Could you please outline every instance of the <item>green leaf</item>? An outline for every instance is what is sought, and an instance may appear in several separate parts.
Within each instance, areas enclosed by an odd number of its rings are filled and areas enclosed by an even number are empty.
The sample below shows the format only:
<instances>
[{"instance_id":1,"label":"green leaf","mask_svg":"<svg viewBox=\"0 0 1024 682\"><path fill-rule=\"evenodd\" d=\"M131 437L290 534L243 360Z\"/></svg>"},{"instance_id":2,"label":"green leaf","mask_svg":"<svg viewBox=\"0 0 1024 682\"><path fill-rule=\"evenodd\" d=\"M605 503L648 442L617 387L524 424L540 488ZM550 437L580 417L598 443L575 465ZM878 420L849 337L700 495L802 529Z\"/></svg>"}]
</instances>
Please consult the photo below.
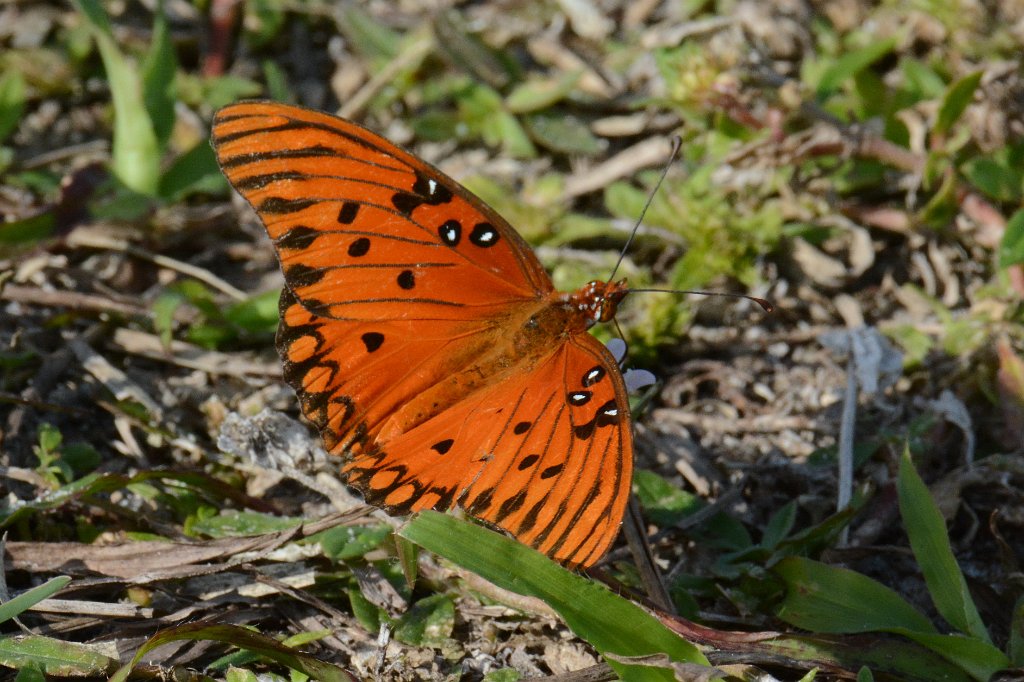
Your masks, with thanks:
<instances>
[{"instance_id":1,"label":"green leaf","mask_svg":"<svg viewBox=\"0 0 1024 682\"><path fill-rule=\"evenodd\" d=\"M933 131L934 136L941 138L945 136L960 117L970 103L983 75L983 71L978 71L961 78L950 85L941 104Z\"/></svg>"},{"instance_id":2,"label":"green leaf","mask_svg":"<svg viewBox=\"0 0 1024 682\"><path fill-rule=\"evenodd\" d=\"M54 232L56 224L54 214L48 210L23 219L0 223L0 245L12 245L23 244L40 241L50 236Z\"/></svg>"},{"instance_id":3,"label":"green leaf","mask_svg":"<svg viewBox=\"0 0 1024 682\"><path fill-rule=\"evenodd\" d=\"M39 666L47 675L59 677L105 676L117 665L117 661L95 650L90 646L69 641L40 636L2 636L0 640L0 666L18 669L31 665Z\"/></svg>"},{"instance_id":4,"label":"green leaf","mask_svg":"<svg viewBox=\"0 0 1024 682\"><path fill-rule=\"evenodd\" d=\"M159 195L168 202L178 202L192 194L203 193L214 195L221 195L228 191L228 183L220 171L213 148L205 141L201 141L186 153L179 156L161 177L159 185Z\"/></svg>"},{"instance_id":5,"label":"green leaf","mask_svg":"<svg viewBox=\"0 0 1024 682\"><path fill-rule=\"evenodd\" d=\"M786 596L775 612L779 618L795 626L817 632L846 634L902 628L908 631L934 633L935 629L929 620L899 596L896 592L864 575L801 557L787 557L774 566L771 570L782 579L787 588Z\"/></svg>"},{"instance_id":6,"label":"green leaf","mask_svg":"<svg viewBox=\"0 0 1024 682\"><path fill-rule=\"evenodd\" d=\"M1018 210L1009 218L999 249L999 262L1001 269L1017 264L1024 263L1024 208Z\"/></svg>"},{"instance_id":7,"label":"green leaf","mask_svg":"<svg viewBox=\"0 0 1024 682\"><path fill-rule=\"evenodd\" d=\"M590 131L589 126L579 118L560 112L544 112L526 116L523 121L524 126L534 140L546 148L560 153L591 156L599 153L607 146Z\"/></svg>"},{"instance_id":8,"label":"green leaf","mask_svg":"<svg viewBox=\"0 0 1024 682\"><path fill-rule=\"evenodd\" d=\"M175 118L175 100L173 87L177 62L163 5L163 0L159 0L155 9L152 41L149 50L142 63L142 77L143 97L158 145L161 150L165 149L174 126Z\"/></svg>"},{"instance_id":9,"label":"green leaf","mask_svg":"<svg viewBox=\"0 0 1024 682\"><path fill-rule=\"evenodd\" d=\"M1001 669L1009 667L1009 659L998 649L988 642L974 638L956 634L950 635L933 634L918 632L904 632L896 628L893 632L902 634L924 646L961 668L979 682L987 682Z\"/></svg>"},{"instance_id":10,"label":"green leaf","mask_svg":"<svg viewBox=\"0 0 1024 682\"><path fill-rule=\"evenodd\" d=\"M0 605L0 623L10 620L42 600L50 597L71 582L71 578L67 576L57 576L38 586L24 592Z\"/></svg>"},{"instance_id":11,"label":"green leaf","mask_svg":"<svg viewBox=\"0 0 1024 682\"><path fill-rule=\"evenodd\" d=\"M129 663L121 668L110 678L111 682L126 682L131 671L146 654L161 645L176 641L217 641L245 649L323 682L356 682L358 678L341 668L285 646L273 639L248 629L232 625L212 625L205 623L194 623L163 630L143 644Z\"/></svg>"},{"instance_id":12,"label":"green leaf","mask_svg":"<svg viewBox=\"0 0 1024 682\"><path fill-rule=\"evenodd\" d=\"M2 142L16 129L20 122L25 108L25 81L21 71L14 69L8 69L0 78L0 142Z\"/></svg>"},{"instance_id":13,"label":"green leaf","mask_svg":"<svg viewBox=\"0 0 1024 682\"><path fill-rule=\"evenodd\" d=\"M556 78L536 78L528 80L516 86L506 98L505 103L508 110L513 113L529 113L550 107L563 99L572 92L583 74L583 70L575 70L566 73Z\"/></svg>"},{"instance_id":14,"label":"green leaf","mask_svg":"<svg viewBox=\"0 0 1024 682\"><path fill-rule=\"evenodd\" d=\"M347 560L363 556L368 552L380 546L392 532L391 526L383 525L359 526L337 527L315 535L315 539L320 542L325 556L338 560Z\"/></svg>"},{"instance_id":15,"label":"green leaf","mask_svg":"<svg viewBox=\"0 0 1024 682\"><path fill-rule=\"evenodd\" d=\"M966 582L957 564L950 545L945 522L929 491L915 470L908 449L903 452L898 481L899 508L912 550L921 569L934 604L939 612L953 627L982 641L992 643L968 590Z\"/></svg>"},{"instance_id":16,"label":"green leaf","mask_svg":"<svg viewBox=\"0 0 1024 682\"><path fill-rule=\"evenodd\" d=\"M645 511L646 517L661 527L671 526L703 507L704 503L700 498L672 484L656 473L648 470L639 469L634 472L633 489Z\"/></svg>"},{"instance_id":17,"label":"green leaf","mask_svg":"<svg viewBox=\"0 0 1024 682\"><path fill-rule=\"evenodd\" d=\"M380 627L381 613L380 609L371 602L357 589L350 588L346 591L349 598L353 614L359 622L362 627L371 633L378 632Z\"/></svg>"},{"instance_id":18,"label":"green leaf","mask_svg":"<svg viewBox=\"0 0 1024 682\"><path fill-rule=\"evenodd\" d=\"M125 186L137 192L151 196L156 194L160 173L160 150L153 124L146 109L139 73L118 48L110 27L109 20L98 0L72 0L86 19L101 56L110 87L114 111L114 124L112 158L113 172Z\"/></svg>"},{"instance_id":19,"label":"green leaf","mask_svg":"<svg viewBox=\"0 0 1024 682\"><path fill-rule=\"evenodd\" d=\"M1024 665L1024 597L1019 597L1014 607L1011 618L1010 631L1008 646L1008 650L1012 665L1019 667Z\"/></svg>"},{"instance_id":20,"label":"green leaf","mask_svg":"<svg viewBox=\"0 0 1024 682\"><path fill-rule=\"evenodd\" d=\"M766 526L762 536L761 545L766 548L772 548L776 546L786 538L792 530L795 523L797 511L797 505L795 500L786 504L773 515Z\"/></svg>"},{"instance_id":21,"label":"green leaf","mask_svg":"<svg viewBox=\"0 0 1024 682\"><path fill-rule=\"evenodd\" d=\"M664 652L674 661L709 664L698 649L681 638L640 607L616 595L606 588L565 569L535 550L488 529L441 513L429 511L417 514L399 531L400 535L506 589L541 599L558 612L572 630L602 653L620 656L642 656ZM673 680L672 672L666 670L608 661L624 680Z\"/></svg>"},{"instance_id":22,"label":"green leaf","mask_svg":"<svg viewBox=\"0 0 1024 682\"><path fill-rule=\"evenodd\" d=\"M1020 201L1024 187L1024 172L1019 168L1009 166L990 156L979 156L966 161L961 167L961 171L970 183L991 198L997 201L1006 203Z\"/></svg>"},{"instance_id":23,"label":"green leaf","mask_svg":"<svg viewBox=\"0 0 1024 682\"><path fill-rule=\"evenodd\" d=\"M299 526L305 521L301 518L283 517L278 515L249 511L225 510L214 516L193 519L189 524L187 532L191 535L201 535L213 538L239 537L252 536L280 531Z\"/></svg>"},{"instance_id":24,"label":"green leaf","mask_svg":"<svg viewBox=\"0 0 1024 682\"><path fill-rule=\"evenodd\" d=\"M450 597L443 594L435 594L418 601L395 622L394 635L397 640L413 646L441 646L449 640L455 623L455 607Z\"/></svg>"},{"instance_id":25,"label":"green leaf","mask_svg":"<svg viewBox=\"0 0 1024 682\"><path fill-rule=\"evenodd\" d=\"M233 324L246 331L253 333L273 333L277 328L279 320L279 306L280 292L275 289L256 295L232 305L225 313L225 318Z\"/></svg>"},{"instance_id":26,"label":"green leaf","mask_svg":"<svg viewBox=\"0 0 1024 682\"><path fill-rule=\"evenodd\" d=\"M890 38L874 42L862 48L847 52L837 59L825 69L820 78L815 91L816 97L819 101L827 98L839 89L842 84L892 51L896 45L896 38Z\"/></svg>"}]
</instances>

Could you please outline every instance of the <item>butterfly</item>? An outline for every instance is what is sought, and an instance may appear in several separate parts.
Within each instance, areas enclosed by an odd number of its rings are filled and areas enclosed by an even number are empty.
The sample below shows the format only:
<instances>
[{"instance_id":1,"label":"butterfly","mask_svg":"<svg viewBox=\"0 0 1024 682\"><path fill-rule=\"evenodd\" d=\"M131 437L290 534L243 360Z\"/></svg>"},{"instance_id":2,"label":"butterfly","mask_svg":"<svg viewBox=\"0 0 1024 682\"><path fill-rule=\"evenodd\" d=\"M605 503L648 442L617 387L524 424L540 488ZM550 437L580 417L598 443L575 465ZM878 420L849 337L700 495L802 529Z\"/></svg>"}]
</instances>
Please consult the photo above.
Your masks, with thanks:
<instances>
[{"instance_id":1,"label":"butterfly","mask_svg":"<svg viewBox=\"0 0 1024 682\"><path fill-rule=\"evenodd\" d=\"M228 105L214 116L212 140L222 172L260 216L277 252L285 279L276 342L285 378L296 391L304 416L317 427L327 450L340 456L340 476L369 502L395 515L457 506L571 567L589 567L605 554L618 533L631 485L633 448L627 390L616 359L587 329L612 318L628 290L625 281L594 281L573 292L559 292L529 245L489 206L439 170L359 125L321 112L277 103L253 101Z\"/></svg>"}]
</instances>

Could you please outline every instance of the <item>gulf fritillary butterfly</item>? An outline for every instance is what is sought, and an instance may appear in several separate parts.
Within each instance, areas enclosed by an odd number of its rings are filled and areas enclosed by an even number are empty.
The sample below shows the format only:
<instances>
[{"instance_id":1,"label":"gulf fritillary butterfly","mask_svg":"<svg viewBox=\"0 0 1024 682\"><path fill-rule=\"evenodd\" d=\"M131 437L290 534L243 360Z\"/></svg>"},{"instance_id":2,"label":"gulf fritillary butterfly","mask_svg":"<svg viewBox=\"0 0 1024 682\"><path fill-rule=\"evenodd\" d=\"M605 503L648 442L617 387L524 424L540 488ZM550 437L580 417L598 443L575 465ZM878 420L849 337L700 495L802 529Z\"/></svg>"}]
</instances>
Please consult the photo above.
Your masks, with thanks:
<instances>
[{"instance_id":1,"label":"gulf fritillary butterfly","mask_svg":"<svg viewBox=\"0 0 1024 682\"><path fill-rule=\"evenodd\" d=\"M297 392L304 415L318 428L327 450L342 457L341 474L367 501L397 515L430 508L445 510L457 505L566 564L586 568L601 558L616 537L629 493L632 470L631 424L626 387L614 356L586 330L612 318L627 291L625 281L591 282L573 293L559 292L527 243L490 207L442 172L356 124L313 110L267 102L242 102L218 111L211 138L223 173L256 210L273 241L285 276L277 343L286 379Z\"/></svg>"}]
</instances>

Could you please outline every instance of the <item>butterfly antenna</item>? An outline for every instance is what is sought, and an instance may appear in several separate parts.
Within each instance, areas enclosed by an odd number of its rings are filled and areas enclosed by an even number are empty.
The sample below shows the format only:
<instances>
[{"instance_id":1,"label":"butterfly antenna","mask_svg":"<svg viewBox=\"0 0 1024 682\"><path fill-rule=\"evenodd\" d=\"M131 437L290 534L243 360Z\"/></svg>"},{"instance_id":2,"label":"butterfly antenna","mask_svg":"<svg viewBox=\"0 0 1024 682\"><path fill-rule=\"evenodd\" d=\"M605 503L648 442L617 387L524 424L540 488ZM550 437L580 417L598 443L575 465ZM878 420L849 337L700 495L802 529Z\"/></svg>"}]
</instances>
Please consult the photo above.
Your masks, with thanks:
<instances>
[{"instance_id":1,"label":"butterfly antenna","mask_svg":"<svg viewBox=\"0 0 1024 682\"><path fill-rule=\"evenodd\" d=\"M659 293L682 294L694 294L706 296L716 296L750 300L756 303L767 313L773 312L775 307L770 301L757 297L744 294L721 292L711 292L696 290L684 290L668 289L646 288L629 288L628 293Z\"/></svg>"},{"instance_id":2,"label":"butterfly antenna","mask_svg":"<svg viewBox=\"0 0 1024 682\"><path fill-rule=\"evenodd\" d=\"M678 153L681 146L681 136L674 136L672 139L672 148L668 159L656 184L648 196L640 214L634 226L633 227L608 280L612 281L623 261L654 198L657 193Z\"/></svg>"}]
</instances>

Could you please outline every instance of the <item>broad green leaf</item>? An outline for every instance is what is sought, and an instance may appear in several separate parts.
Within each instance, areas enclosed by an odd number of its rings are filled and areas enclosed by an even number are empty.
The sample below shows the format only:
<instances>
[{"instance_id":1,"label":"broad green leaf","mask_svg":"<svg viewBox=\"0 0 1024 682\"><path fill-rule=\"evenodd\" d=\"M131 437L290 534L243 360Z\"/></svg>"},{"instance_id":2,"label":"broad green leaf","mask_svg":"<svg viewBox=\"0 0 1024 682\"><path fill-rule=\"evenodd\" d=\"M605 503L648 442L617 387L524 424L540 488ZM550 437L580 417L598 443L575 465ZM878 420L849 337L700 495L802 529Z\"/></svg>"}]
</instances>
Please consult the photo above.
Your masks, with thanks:
<instances>
[{"instance_id":1,"label":"broad green leaf","mask_svg":"<svg viewBox=\"0 0 1024 682\"><path fill-rule=\"evenodd\" d=\"M705 506L700 498L673 485L655 472L639 469L634 472L633 489L644 509L647 518L662 527L671 526Z\"/></svg>"},{"instance_id":2,"label":"broad green leaf","mask_svg":"<svg viewBox=\"0 0 1024 682\"><path fill-rule=\"evenodd\" d=\"M218 641L245 649L323 682L355 682L359 679L343 669L292 649L269 637L239 626L195 623L175 627L159 632L142 645L129 663L121 668L110 678L111 682L126 682L132 670L148 652L164 644L175 641Z\"/></svg>"},{"instance_id":3,"label":"broad green leaf","mask_svg":"<svg viewBox=\"0 0 1024 682\"><path fill-rule=\"evenodd\" d=\"M18 220L0 223L0 245L13 245L30 243L42 240L53 234L56 224L54 213L48 211Z\"/></svg>"},{"instance_id":4,"label":"broad green leaf","mask_svg":"<svg viewBox=\"0 0 1024 682\"><path fill-rule=\"evenodd\" d=\"M50 597L71 582L71 578L67 576L57 576L36 587L26 591L0 605L0 623L10 620L42 600Z\"/></svg>"},{"instance_id":5,"label":"broad green leaf","mask_svg":"<svg viewBox=\"0 0 1024 682\"><path fill-rule=\"evenodd\" d=\"M576 70L564 74L556 78L539 78L528 80L516 86L504 101L509 112L520 114L534 112L551 106L560 101L572 92L582 75L582 70Z\"/></svg>"},{"instance_id":6,"label":"broad green leaf","mask_svg":"<svg viewBox=\"0 0 1024 682\"><path fill-rule=\"evenodd\" d=\"M709 664L702 653L638 606L614 594L603 586L590 581L559 566L539 552L493 531L445 514L430 511L417 514L399 531L400 535L506 589L541 599L558 612L573 631L601 652L624 656L641 656L665 652L674 661ZM673 680L672 672L666 670L625 664L609 660L609 664L625 680Z\"/></svg>"},{"instance_id":7,"label":"broad green leaf","mask_svg":"<svg viewBox=\"0 0 1024 682\"><path fill-rule=\"evenodd\" d=\"M589 127L582 119L560 112L542 112L527 116L523 120L523 124L535 141L550 150L566 154L585 155L595 155L602 151L606 145L590 131Z\"/></svg>"},{"instance_id":8,"label":"broad green leaf","mask_svg":"<svg viewBox=\"0 0 1024 682\"><path fill-rule=\"evenodd\" d=\"M349 588L346 592L349 598L351 607L353 614L364 629L371 633L377 633L380 627L381 610L371 602L356 588Z\"/></svg>"},{"instance_id":9,"label":"broad green leaf","mask_svg":"<svg viewBox=\"0 0 1024 682\"><path fill-rule=\"evenodd\" d=\"M125 186L137 192L151 196L156 194L159 179L160 151L153 124L146 109L140 76L134 65L121 53L113 36L107 15L98 0L73 0L75 5L86 19L101 56L110 86L114 112L114 124L112 158L113 172Z\"/></svg>"},{"instance_id":10,"label":"broad green leaf","mask_svg":"<svg viewBox=\"0 0 1024 682\"><path fill-rule=\"evenodd\" d=\"M371 526L357 526L337 527L317 534L312 538L319 541L325 555L336 560L347 560L359 557L376 548L385 541L392 531L391 527L383 524Z\"/></svg>"},{"instance_id":11,"label":"broad green leaf","mask_svg":"<svg viewBox=\"0 0 1024 682\"><path fill-rule=\"evenodd\" d=\"M1 636L0 641L0 666L17 669L31 665L39 666L47 675L59 677L96 677L106 675L117 666L117 661L97 651L92 646L41 636Z\"/></svg>"},{"instance_id":12,"label":"broad green leaf","mask_svg":"<svg viewBox=\"0 0 1024 682\"><path fill-rule=\"evenodd\" d=\"M213 538L239 537L252 536L280 531L299 526L303 523L305 519L288 517L251 511L223 510L218 515L194 519L190 521L187 530L190 535L201 535Z\"/></svg>"},{"instance_id":13,"label":"broad green leaf","mask_svg":"<svg viewBox=\"0 0 1024 682\"><path fill-rule=\"evenodd\" d=\"M443 594L435 594L418 601L401 616L394 625L394 635L397 640L413 646L441 646L449 640L455 623L455 607L450 597Z\"/></svg>"},{"instance_id":14,"label":"broad green leaf","mask_svg":"<svg viewBox=\"0 0 1024 682\"><path fill-rule=\"evenodd\" d=\"M984 642L992 643L969 592L964 577L957 564L950 545L945 522L928 489L914 468L909 451L905 450L902 457L898 481L898 492L900 513L915 557L921 569L934 604L941 615L955 628Z\"/></svg>"},{"instance_id":15,"label":"broad green leaf","mask_svg":"<svg viewBox=\"0 0 1024 682\"><path fill-rule=\"evenodd\" d=\"M774 547L784 540L792 530L795 523L797 511L797 505L795 500L786 504L771 517L763 533L761 543L763 547L770 548Z\"/></svg>"},{"instance_id":16,"label":"broad green leaf","mask_svg":"<svg viewBox=\"0 0 1024 682\"><path fill-rule=\"evenodd\" d=\"M979 156L968 160L961 166L961 172L970 183L991 198L1000 202L1011 202L1020 201L1024 185L1024 169L1009 166L990 156Z\"/></svg>"},{"instance_id":17,"label":"broad green leaf","mask_svg":"<svg viewBox=\"0 0 1024 682\"><path fill-rule=\"evenodd\" d=\"M16 129L20 122L25 108L25 81L21 72L17 69L8 69L0 77L0 142L2 142Z\"/></svg>"},{"instance_id":18,"label":"broad green leaf","mask_svg":"<svg viewBox=\"0 0 1024 682\"><path fill-rule=\"evenodd\" d=\"M1011 618L1008 650L1012 665L1020 667L1024 665L1024 597L1019 597L1014 607Z\"/></svg>"},{"instance_id":19,"label":"broad green leaf","mask_svg":"<svg viewBox=\"0 0 1024 682\"><path fill-rule=\"evenodd\" d=\"M1005 268L1015 264L1024 263L1024 208L1017 210L1008 220L999 250L999 261L1000 267Z\"/></svg>"},{"instance_id":20,"label":"broad green leaf","mask_svg":"<svg viewBox=\"0 0 1024 682\"><path fill-rule=\"evenodd\" d=\"M892 51L896 45L896 38L888 38L845 53L828 66L822 74L815 90L817 99L824 100L836 91L846 81L852 78L860 71L868 67Z\"/></svg>"},{"instance_id":21,"label":"broad green leaf","mask_svg":"<svg viewBox=\"0 0 1024 682\"><path fill-rule=\"evenodd\" d=\"M275 289L256 295L232 305L225 313L226 320L250 333L272 333L276 330L279 320L279 306L280 292Z\"/></svg>"},{"instance_id":22,"label":"broad green leaf","mask_svg":"<svg viewBox=\"0 0 1024 682\"><path fill-rule=\"evenodd\" d=\"M977 71L954 82L947 91L939 110L933 132L936 137L944 137L960 117L970 103L983 75L983 71Z\"/></svg>"},{"instance_id":23,"label":"broad green leaf","mask_svg":"<svg viewBox=\"0 0 1024 682\"><path fill-rule=\"evenodd\" d=\"M221 195L228 191L228 183L220 171L213 148L205 141L201 141L188 151L178 157L161 177L159 185L159 195L168 202L177 202L192 194L203 193L214 195Z\"/></svg>"},{"instance_id":24,"label":"broad green leaf","mask_svg":"<svg viewBox=\"0 0 1024 682\"><path fill-rule=\"evenodd\" d=\"M917 632L904 632L896 628L893 632L904 635L933 651L947 660L957 665L979 682L986 682L992 678L996 672L1010 665L1009 658L991 643L974 638L956 634L946 635Z\"/></svg>"},{"instance_id":25,"label":"broad green leaf","mask_svg":"<svg viewBox=\"0 0 1024 682\"><path fill-rule=\"evenodd\" d=\"M782 560L771 569L787 584L786 596L775 612L778 617L788 623L811 631L831 633L856 633L903 628L909 631L934 633L935 629L931 622L892 590L868 577L850 570L831 566L802 557L789 557Z\"/></svg>"}]
</instances>

